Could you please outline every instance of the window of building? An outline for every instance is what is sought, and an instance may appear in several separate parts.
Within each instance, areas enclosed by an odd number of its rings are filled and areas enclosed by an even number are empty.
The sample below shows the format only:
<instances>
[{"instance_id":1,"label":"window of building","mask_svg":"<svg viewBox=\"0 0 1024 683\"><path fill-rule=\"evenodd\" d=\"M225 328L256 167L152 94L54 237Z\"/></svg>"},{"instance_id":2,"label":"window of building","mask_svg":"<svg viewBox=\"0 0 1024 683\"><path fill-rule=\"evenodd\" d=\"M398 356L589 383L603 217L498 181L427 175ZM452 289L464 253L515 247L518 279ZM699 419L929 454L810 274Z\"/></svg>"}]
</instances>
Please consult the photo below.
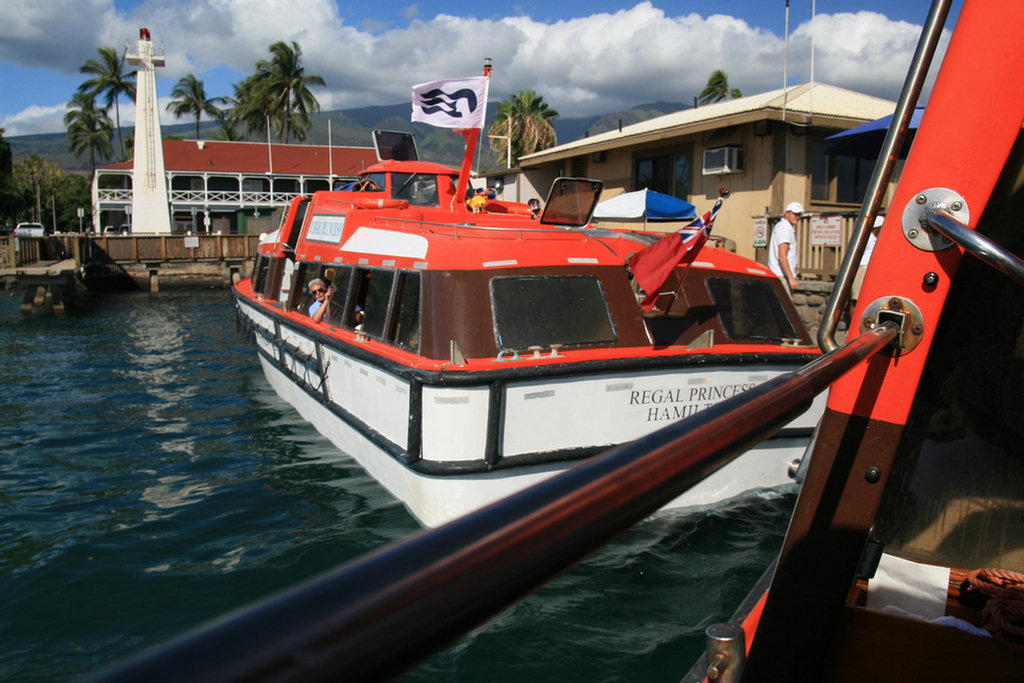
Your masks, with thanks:
<instances>
[{"instance_id":1,"label":"window of building","mask_svg":"<svg viewBox=\"0 0 1024 683\"><path fill-rule=\"evenodd\" d=\"M273 181L273 191L279 193L285 193L298 194L300 191L298 179L292 178L275 178Z\"/></svg>"},{"instance_id":2,"label":"window of building","mask_svg":"<svg viewBox=\"0 0 1024 683\"><path fill-rule=\"evenodd\" d=\"M603 288L598 278L590 276L534 276L530 277L499 277L492 279L490 285L494 320L498 347L504 349L526 350L532 346L550 347L553 343L566 346L615 342L617 337Z\"/></svg>"},{"instance_id":3,"label":"window of building","mask_svg":"<svg viewBox=\"0 0 1024 683\"><path fill-rule=\"evenodd\" d=\"M858 204L863 202L875 164L875 160L839 155L826 155L825 144L822 140L812 144L811 175L812 199L820 201Z\"/></svg>"},{"instance_id":4,"label":"window of building","mask_svg":"<svg viewBox=\"0 0 1024 683\"><path fill-rule=\"evenodd\" d=\"M635 162L634 188L638 190L644 188L685 199L690 194L691 180L691 153L687 151L678 151L669 154L647 157L638 157Z\"/></svg>"},{"instance_id":5,"label":"window of building","mask_svg":"<svg viewBox=\"0 0 1024 683\"><path fill-rule=\"evenodd\" d=\"M586 156L578 156L571 159L571 175L574 177L584 177L587 175L586 170Z\"/></svg>"},{"instance_id":6,"label":"window of building","mask_svg":"<svg viewBox=\"0 0 1024 683\"><path fill-rule=\"evenodd\" d=\"M260 178L244 178L242 181L242 192L265 192L269 191L269 180Z\"/></svg>"}]
</instances>

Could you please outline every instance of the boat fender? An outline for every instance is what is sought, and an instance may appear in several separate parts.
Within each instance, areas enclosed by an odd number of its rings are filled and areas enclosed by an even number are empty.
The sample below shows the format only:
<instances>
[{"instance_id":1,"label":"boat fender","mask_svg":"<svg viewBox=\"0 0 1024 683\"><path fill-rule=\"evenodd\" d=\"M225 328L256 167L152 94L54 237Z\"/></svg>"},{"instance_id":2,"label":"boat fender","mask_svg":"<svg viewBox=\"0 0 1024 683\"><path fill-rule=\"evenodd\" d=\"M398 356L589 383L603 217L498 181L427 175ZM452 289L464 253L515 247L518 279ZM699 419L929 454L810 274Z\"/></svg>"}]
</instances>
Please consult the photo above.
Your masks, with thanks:
<instances>
[{"instance_id":1,"label":"boat fender","mask_svg":"<svg viewBox=\"0 0 1024 683\"><path fill-rule=\"evenodd\" d=\"M496 357L496 361L500 362L521 360L518 352L513 349L501 349Z\"/></svg>"}]
</instances>

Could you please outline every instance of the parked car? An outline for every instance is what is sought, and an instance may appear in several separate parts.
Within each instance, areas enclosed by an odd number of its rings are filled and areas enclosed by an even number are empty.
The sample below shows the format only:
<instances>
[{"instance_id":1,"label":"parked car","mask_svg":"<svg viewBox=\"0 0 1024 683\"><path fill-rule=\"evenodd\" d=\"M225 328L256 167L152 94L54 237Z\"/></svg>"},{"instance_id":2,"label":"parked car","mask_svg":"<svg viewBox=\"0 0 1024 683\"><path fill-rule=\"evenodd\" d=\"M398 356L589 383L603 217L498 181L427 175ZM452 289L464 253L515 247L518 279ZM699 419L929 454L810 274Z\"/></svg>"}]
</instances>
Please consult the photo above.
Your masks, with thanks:
<instances>
[{"instance_id":1,"label":"parked car","mask_svg":"<svg viewBox=\"0 0 1024 683\"><path fill-rule=\"evenodd\" d=\"M130 224L122 224L116 228L113 226L104 226L104 234L125 234L125 235L130 233Z\"/></svg>"},{"instance_id":2,"label":"parked car","mask_svg":"<svg viewBox=\"0 0 1024 683\"><path fill-rule=\"evenodd\" d=\"M15 237L44 237L47 231L41 223L27 222L23 222L17 224L13 233Z\"/></svg>"}]
</instances>

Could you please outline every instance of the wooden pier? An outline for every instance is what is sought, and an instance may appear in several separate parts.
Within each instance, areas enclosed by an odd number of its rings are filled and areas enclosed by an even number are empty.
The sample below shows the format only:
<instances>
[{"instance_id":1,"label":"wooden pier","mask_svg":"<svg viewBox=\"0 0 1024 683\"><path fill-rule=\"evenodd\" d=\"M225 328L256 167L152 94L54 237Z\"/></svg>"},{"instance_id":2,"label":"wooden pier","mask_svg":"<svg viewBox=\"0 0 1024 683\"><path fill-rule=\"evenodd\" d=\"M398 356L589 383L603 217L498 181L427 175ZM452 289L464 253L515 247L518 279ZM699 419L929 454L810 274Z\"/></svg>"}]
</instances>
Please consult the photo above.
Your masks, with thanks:
<instances>
[{"instance_id":1,"label":"wooden pier","mask_svg":"<svg viewBox=\"0 0 1024 683\"><path fill-rule=\"evenodd\" d=\"M161 276L184 282L220 280L227 286L249 273L255 257L260 235L116 235L60 234L43 238L0 238L0 278L6 288L16 287L25 290L22 313L28 314L51 303L55 313L63 313L67 302L75 297L80 287L99 290L136 289L146 285L151 292L159 291Z\"/></svg>"}]
</instances>

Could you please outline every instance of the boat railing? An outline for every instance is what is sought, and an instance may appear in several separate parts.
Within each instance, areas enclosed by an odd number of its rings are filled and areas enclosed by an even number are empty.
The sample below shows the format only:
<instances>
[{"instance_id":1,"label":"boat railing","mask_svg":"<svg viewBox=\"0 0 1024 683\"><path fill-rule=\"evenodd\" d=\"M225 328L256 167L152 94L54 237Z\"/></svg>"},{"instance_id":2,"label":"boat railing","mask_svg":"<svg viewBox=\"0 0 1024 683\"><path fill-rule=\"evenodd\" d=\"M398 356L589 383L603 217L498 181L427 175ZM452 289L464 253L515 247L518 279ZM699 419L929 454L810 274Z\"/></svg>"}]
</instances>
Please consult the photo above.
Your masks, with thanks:
<instances>
[{"instance_id":1,"label":"boat railing","mask_svg":"<svg viewBox=\"0 0 1024 683\"><path fill-rule=\"evenodd\" d=\"M538 224L538 227L482 225L470 221L458 222L446 222L400 217L375 216L373 224L390 229L402 229L421 233L440 234L449 233L456 239L471 237L478 233L484 233L491 237L496 233L518 234L521 240L527 234L546 234L562 236L577 236L586 241L603 237L612 237L617 234L602 229L583 227L556 227ZM503 218L508 215L500 214Z\"/></svg>"},{"instance_id":2,"label":"boat railing","mask_svg":"<svg viewBox=\"0 0 1024 683\"><path fill-rule=\"evenodd\" d=\"M394 677L530 593L776 431L809 406L814 397L860 363L892 346L899 334L895 323L885 322L804 366L630 443L612 449L550 479L436 529L428 530L356 561L99 674L93 681L237 681L383 680Z\"/></svg>"}]
</instances>

